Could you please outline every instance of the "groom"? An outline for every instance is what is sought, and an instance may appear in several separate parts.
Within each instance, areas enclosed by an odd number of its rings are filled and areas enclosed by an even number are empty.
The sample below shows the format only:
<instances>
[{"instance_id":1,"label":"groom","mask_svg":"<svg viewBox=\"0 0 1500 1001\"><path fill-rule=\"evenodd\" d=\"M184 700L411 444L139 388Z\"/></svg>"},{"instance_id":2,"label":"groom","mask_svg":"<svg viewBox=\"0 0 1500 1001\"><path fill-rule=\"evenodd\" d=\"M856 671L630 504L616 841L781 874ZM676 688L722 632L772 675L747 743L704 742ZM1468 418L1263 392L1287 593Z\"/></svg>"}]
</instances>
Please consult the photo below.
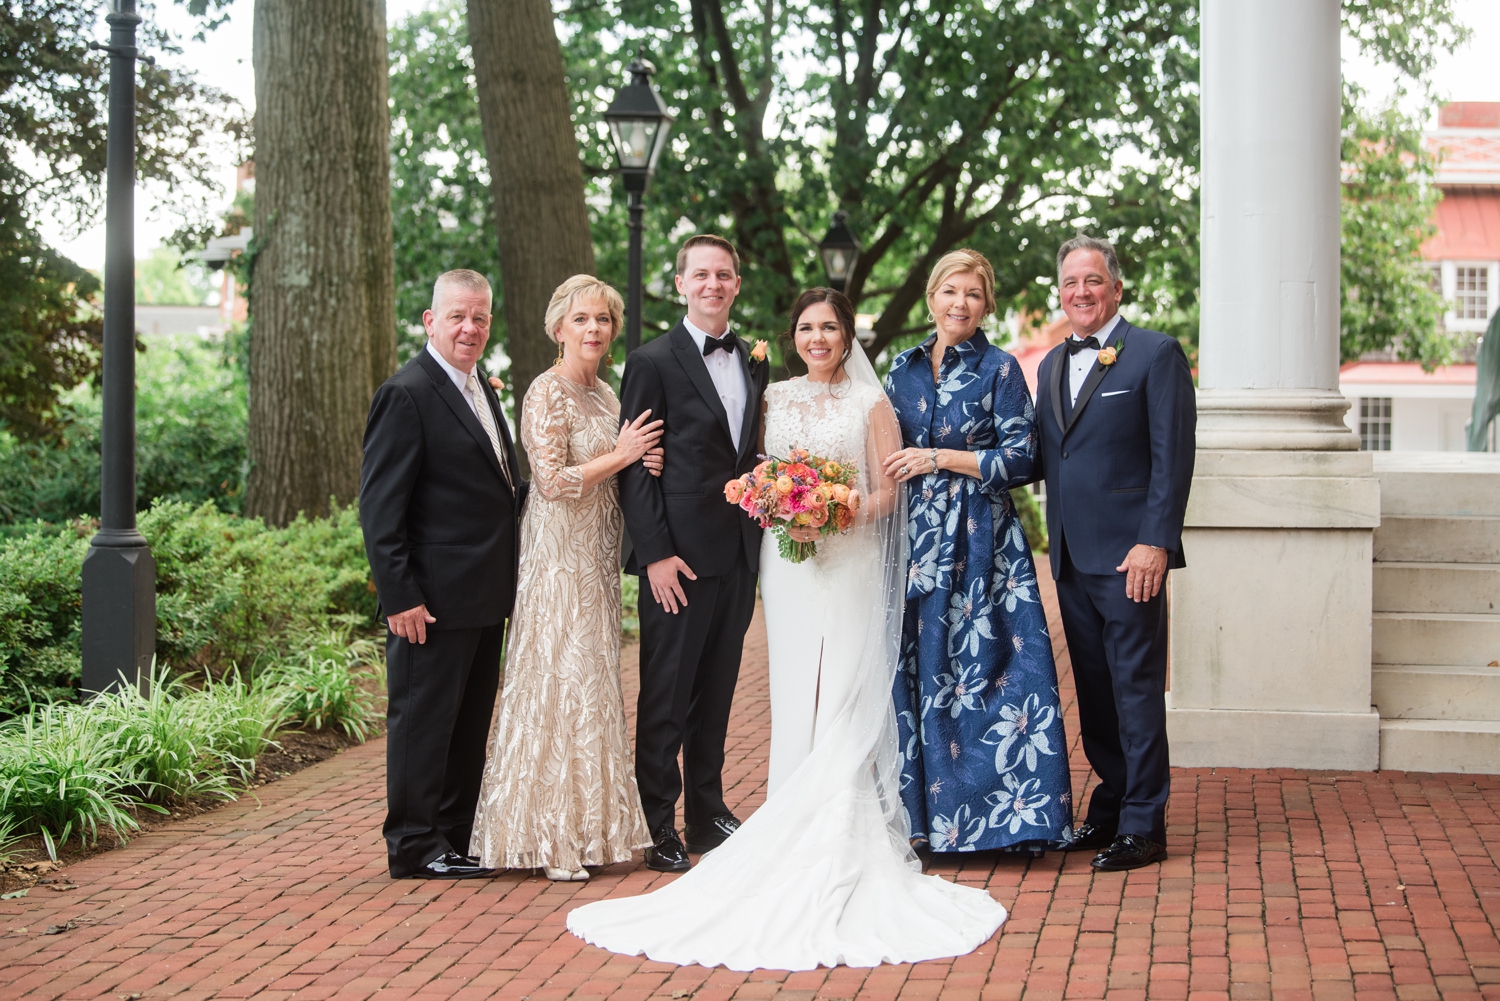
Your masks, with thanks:
<instances>
[{"instance_id":1,"label":"groom","mask_svg":"<svg viewBox=\"0 0 1500 1001\"><path fill-rule=\"evenodd\" d=\"M646 853L647 866L660 872L689 870L688 851L704 852L720 846L740 825L723 800L724 744L745 634L753 614L761 530L724 499L723 486L755 466L763 392L768 380L768 363L750 359L746 344L728 329L730 311L740 288L739 259L733 244L719 236L698 235L686 240L677 257L676 289L687 301L687 316L666 335L647 342L628 356L621 384L621 414L646 411L665 421L663 444L671 454L659 480L634 463L619 476L620 499L632 547L625 570L640 576L640 692L638 701L636 771L641 800L654 844ZM685 845L674 823L678 795L684 795Z\"/></svg>"},{"instance_id":2,"label":"groom","mask_svg":"<svg viewBox=\"0 0 1500 1001\"><path fill-rule=\"evenodd\" d=\"M1115 251L1108 242L1081 235L1064 243L1056 254L1061 303L1074 332L1042 360L1037 377L1037 412L1046 489L1051 564L1077 691L1082 744L1099 781L1070 850L1098 850L1092 867L1102 870L1132 869L1164 860L1169 768L1165 707L1167 611L1163 585L1168 569L1185 567L1181 537L1195 454L1196 399L1186 356L1175 338L1133 326L1117 314L1124 288Z\"/></svg>"}]
</instances>

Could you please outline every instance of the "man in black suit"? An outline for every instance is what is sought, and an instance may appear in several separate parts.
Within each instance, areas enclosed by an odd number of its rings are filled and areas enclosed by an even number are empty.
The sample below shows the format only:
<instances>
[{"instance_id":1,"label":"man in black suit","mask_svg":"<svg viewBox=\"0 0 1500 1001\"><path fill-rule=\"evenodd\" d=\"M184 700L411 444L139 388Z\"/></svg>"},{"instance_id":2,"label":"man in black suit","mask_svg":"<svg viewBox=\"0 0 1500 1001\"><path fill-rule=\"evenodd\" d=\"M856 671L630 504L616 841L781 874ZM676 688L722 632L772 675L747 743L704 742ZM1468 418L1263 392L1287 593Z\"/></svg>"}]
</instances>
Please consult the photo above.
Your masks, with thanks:
<instances>
[{"instance_id":1,"label":"man in black suit","mask_svg":"<svg viewBox=\"0 0 1500 1001\"><path fill-rule=\"evenodd\" d=\"M517 528L525 491L506 419L478 365L490 333L491 289L482 275L461 269L443 274L434 285L432 308L424 313L427 347L375 391L366 427L359 506L367 553L388 627L387 817L383 828L392 878L468 878L490 874L467 855L497 687L505 624L514 602L518 551Z\"/></svg>"},{"instance_id":2,"label":"man in black suit","mask_svg":"<svg viewBox=\"0 0 1500 1001\"><path fill-rule=\"evenodd\" d=\"M1038 370L1037 409L1046 492L1051 564L1077 690L1082 744L1099 781L1071 849L1098 850L1092 866L1106 871L1137 868L1166 858L1165 814L1170 780L1165 708L1167 613L1163 584L1169 569L1185 566L1181 536L1194 462L1196 413L1193 381L1185 354L1176 339L1131 325L1117 314L1124 286L1114 248L1102 240L1079 236L1064 243L1056 254L1062 306L1073 327L1072 336L1045 356Z\"/></svg>"},{"instance_id":3,"label":"man in black suit","mask_svg":"<svg viewBox=\"0 0 1500 1001\"><path fill-rule=\"evenodd\" d=\"M647 850L647 865L660 872L689 869L688 852L715 849L740 825L723 800L724 744L745 634L753 613L761 530L724 498L723 485L756 465L762 397L768 378L768 363L751 359L746 344L728 329L730 310L740 287L739 258L732 244L716 235L690 237L678 254L676 286L687 302L687 316L665 336L650 341L629 355L621 384L621 415L646 411L664 421L665 468L658 480L638 464L625 468L619 478L621 503L632 547L625 570L640 575L640 691L638 705L636 771L640 795L655 846ZM684 792L685 846L675 827L676 802Z\"/></svg>"}]
</instances>

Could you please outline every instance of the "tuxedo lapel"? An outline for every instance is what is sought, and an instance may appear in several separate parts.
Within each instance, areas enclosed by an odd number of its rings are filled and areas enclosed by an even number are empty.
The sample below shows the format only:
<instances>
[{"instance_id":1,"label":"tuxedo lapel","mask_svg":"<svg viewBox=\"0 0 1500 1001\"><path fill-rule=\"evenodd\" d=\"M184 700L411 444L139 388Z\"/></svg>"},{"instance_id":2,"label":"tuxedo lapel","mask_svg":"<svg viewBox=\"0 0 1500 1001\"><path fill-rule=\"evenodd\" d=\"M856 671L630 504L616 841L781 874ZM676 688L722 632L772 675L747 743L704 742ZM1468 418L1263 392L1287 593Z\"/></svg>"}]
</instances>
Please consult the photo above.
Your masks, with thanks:
<instances>
[{"instance_id":1,"label":"tuxedo lapel","mask_svg":"<svg viewBox=\"0 0 1500 1001\"><path fill-rule=\"evenodd\" d=\"M757 383L752 374L751 364L746 346L736 335L736 354L740 362L746 389L746 401L744 409L737 460L743 459L748 449L754 447L753 436L754 423L759 409L756 390Z\"/></svg>"},{"instance_id":2,"label":"tuxedo lapel","mask_svg":"<svg viewBox=\"0 0 1500 1001\"><path fill-rule=\"evenodd\" d=\"M1094 393L1112 367L1103 365L1097 359L1080 390L1065 432L1075 426L1081 414ZM1123 341L1130 324L1122 319L1116 328L1111 343L1121 343L1123 348Z\"/></svg>"},{"instance_id":3,"label":"tuxedo lapel","mask_svg":"<svg viewBox=\"0 0 1500 1001\"><path fill-rule=\"evenodd\" d=\"M493 446L473 410L448 375L425 349L418 356L418 360L431 379L440 397L469 434L481 447L495 473L500 476L502 483L506 482ZM505 439L509 437L503 419L496 425Z\"/></svg>"},{"instance_id":4,"label":"tuxedo lapel","mask_svg":"<svg viewBox=\"0 0 1500 1001\"><path fill-rule=\"evenodd\" d=\"M1059 345L1052 353L1052 367L1049 373L1051 408L1060 434L1065 433L1068 426L1064 419L1062 404L1062 382L1063 366L1067 364L1068 355L1065 346Z\"/></svg>"},{"instance_id":5,"label":"tuxedo lapel","mask_svg":"<svg viewBox=\"0 0 1500 1001\"><path fill-rule=\"evenodd\" d=\"M704 362L702 352L684 326L680 322L669 334L673 350L680 364L694 386L716 416L726 436L732 438L729 418Z\"/></svg>"},{"instance_id":6,"label":"tuxedo lapel","mask_svg":"<svg viewBox=\"0 0 1500 1001\"><path fill-rule=\"evenodd\" d=\"M480 381L496 425L506 456L509 475L507 486L515 493L514 484L520 483L520 469L514 441L508 421L500 404L498 396L485 379Z\"/></svg>"}]
</instances>

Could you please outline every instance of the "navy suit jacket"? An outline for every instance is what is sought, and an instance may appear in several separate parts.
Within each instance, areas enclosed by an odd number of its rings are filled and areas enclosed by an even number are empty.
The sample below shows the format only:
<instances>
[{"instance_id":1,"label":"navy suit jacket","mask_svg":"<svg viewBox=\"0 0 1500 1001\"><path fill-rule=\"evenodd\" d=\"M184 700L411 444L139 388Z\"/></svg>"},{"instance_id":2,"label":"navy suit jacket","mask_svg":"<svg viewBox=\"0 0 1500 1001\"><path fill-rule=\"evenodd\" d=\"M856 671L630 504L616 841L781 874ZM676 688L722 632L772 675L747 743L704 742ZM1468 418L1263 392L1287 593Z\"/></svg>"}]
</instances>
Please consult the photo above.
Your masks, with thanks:
<instances>
[{"instance_id":1,"label":"navy suit jacket","mask_svg":"<svg viewBox=\"0 0 1500 1001\"><path fill-rule=\"evenodd\" d=\"M1188 362L1179 342L1163 333L1135 327L1121 319L1107 341L1121 346L1113 366L1094 365L1081 388L1069 422L1064 422L1061 381L1068 357L1065 345L1059 344L1042 361L1038 371L1036 407L1040 441L1039 458L1046 485L1050 557L1054 580L1059 575L1064 544L1074 566L1084 574L1113 575L1133 545L1146 544L1168 550L1170 568L1185 567L1181 536L1194 465L1196 412L1194 388Z\"/></svg>"}]
</instances>

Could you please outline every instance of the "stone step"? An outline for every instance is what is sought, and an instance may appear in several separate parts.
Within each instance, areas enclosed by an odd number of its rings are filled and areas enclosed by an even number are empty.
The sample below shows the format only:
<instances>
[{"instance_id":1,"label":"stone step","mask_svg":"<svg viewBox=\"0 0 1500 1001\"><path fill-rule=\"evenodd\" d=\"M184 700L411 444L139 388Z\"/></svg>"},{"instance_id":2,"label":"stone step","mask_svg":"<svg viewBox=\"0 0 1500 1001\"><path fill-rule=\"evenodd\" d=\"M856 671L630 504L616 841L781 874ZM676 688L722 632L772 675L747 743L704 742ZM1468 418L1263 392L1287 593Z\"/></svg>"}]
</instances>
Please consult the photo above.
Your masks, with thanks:
<instances>
[{"instance_id":1,"label":"stone step","mask_svg":"<svg viewBox=\"0 0 1500 1001\"><path fill-rule=\"evenodd\" d=\"M1500 454L1484 453L1373 453L1373 467L1381 485L1381 511L1387 515L1446 516L1483 516L1500 517Z\"/></svg>"},{"instance_id":2,"label":"stone step","mask_svg":"<svg viewBox=\"0 0 1500 1001\"><path fill-rule=\"evenodd\" d=\"M1481 563L1487 564L1500 563L1500 516L1416 516L1383 514L1381 523L1374 533L1373 559L1380 562Z\"/></svg>"},{"instance_id":3,"label":"stone step","mask_svg":"<svg viewBox=\"0 0 1500 1001\"><path fill-rule=\"evenodd\" d=\"M1500 774L1500 722L1477 720L1382 720L1380 727L1380 769L1385 770L1489 774Z\"/></svg>"},{"instance_id":4,"label":"stone step","mask_svg":"<svg viewBox=\"0 0 1500 1001\"><path fill-rule=\"evenodd\" d=\"M1376 562L1374 566L1373 589L1373 611L1488 614L1500 612L1500 563L1479 563Z\"/></svg>"},{"instance_id":5,"label":"stone step","mask_svg":"<svg viewBox=\"0 0 1500 1001\"><path fill-rule=\"evenodd\" d=\"M1456 719L1500 721L1500 667L1475 667L1444 665L1374 665L1372 672L1372 700L1383 720L1394 719L1445 720Z\"/></svg>"},{"instance_id":6,"label":"stone step","mask_svg":"<svg viewBox=\"0 0 1500 1001\"><path fill-rule=\"evenodd\" d=\"M1372 663L1386 665L1453 665L1481 667L1500 660L1500 614L1460 614L1377 612L1372 615Z\"/></svg>"}]
</instances>

